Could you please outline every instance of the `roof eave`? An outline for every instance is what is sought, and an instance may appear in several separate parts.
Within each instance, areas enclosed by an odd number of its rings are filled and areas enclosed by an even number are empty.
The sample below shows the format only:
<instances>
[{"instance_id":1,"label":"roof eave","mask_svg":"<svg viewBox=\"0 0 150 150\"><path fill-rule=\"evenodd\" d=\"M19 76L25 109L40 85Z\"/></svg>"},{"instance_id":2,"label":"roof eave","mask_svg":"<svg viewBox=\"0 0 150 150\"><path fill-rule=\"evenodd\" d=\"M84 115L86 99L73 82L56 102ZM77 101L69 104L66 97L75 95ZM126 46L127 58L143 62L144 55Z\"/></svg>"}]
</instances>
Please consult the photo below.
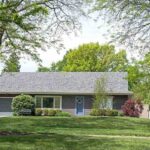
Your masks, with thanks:
<instances>
[{"instance_id":1,"label":"roof eave","mask_svg":"<svg viewBox=\"0 0 150 150\"><path fill-rule=\"evenodd\" d=\"M44 94L49 95L47 94L52 95L95 95L95 93L93 92L0 92L0 94L11 94L9 95L13 94L14 95L23 94L21 93L26 94L32 94L34 95L39 94L37 95L41 94L43 95ZM109 92L106 94L111 95L133 95L133 92L127 91L129 92Z\"/></svg>"}]
</instances>

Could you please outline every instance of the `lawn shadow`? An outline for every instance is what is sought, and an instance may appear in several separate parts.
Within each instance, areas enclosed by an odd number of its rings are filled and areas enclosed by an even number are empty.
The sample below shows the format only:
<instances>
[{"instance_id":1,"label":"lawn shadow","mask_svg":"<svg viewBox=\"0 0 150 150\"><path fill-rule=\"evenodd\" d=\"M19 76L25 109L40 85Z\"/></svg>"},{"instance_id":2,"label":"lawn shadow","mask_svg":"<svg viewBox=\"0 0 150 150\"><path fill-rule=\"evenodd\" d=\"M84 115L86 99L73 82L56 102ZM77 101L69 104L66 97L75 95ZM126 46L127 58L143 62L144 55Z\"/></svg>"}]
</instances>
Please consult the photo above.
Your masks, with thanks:
<instances>
[{"instance_id":1,"label":"lawn shadow","mask_svg":"<svg viewBox=\"0 0 150 150\"><path fill-rule=\"evenodd\" d=\"M43 149L50 150L83 150L109 150L130 150L129 147L132 146L132 150L145 150L143 149L148 150L150 147L148 144L142 143L140 145L136 146L132 140L123 140L111 138L100 138L84 136L76 135L77 136L73 135L61 134L52 133L52 134L43 133L41 134L34 134L26 135L18 137L19 136L0 137L0 149L3 149L11 147L11 149L20 150L28 149L45 150Z\"/></svg>"}]
</instances>

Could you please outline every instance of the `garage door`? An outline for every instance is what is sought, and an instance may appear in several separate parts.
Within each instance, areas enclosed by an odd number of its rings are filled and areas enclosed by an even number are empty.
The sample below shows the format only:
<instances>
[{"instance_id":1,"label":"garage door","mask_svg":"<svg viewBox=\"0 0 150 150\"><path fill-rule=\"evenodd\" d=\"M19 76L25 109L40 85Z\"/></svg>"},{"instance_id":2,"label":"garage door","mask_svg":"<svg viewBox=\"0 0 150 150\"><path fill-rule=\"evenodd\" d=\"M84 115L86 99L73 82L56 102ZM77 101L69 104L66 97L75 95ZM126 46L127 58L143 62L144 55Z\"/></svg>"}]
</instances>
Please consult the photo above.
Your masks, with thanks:
<instances>
[{"instance_id":1,"label":"garage door","mask_svg":"<svg viewBox=\"0 0 150 150\"><path fill-rule=\"evenodd\" d=\"M11 108L12 98L0 98L0 112L12 112Z\"/></svg>"}]
</instances>

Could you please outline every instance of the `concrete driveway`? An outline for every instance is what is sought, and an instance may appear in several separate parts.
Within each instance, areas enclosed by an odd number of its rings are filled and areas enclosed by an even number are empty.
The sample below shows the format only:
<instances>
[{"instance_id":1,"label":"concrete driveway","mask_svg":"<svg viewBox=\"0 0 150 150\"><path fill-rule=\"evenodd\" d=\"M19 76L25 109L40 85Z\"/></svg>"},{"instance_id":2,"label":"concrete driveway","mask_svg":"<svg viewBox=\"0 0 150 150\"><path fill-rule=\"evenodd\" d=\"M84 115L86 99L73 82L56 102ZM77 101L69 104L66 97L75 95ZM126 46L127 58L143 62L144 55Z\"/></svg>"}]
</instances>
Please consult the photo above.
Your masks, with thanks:
<instances>
[{"instance_id":1,"label":"concrete driveway","mask_svg":"<svg viewBox=\"0 0 150 150\"><path fill-rule=\"evenodd\" d=\"M0 112L0 117L9 117L13 115L12 112Z\"/></svg>"}]
</instances>

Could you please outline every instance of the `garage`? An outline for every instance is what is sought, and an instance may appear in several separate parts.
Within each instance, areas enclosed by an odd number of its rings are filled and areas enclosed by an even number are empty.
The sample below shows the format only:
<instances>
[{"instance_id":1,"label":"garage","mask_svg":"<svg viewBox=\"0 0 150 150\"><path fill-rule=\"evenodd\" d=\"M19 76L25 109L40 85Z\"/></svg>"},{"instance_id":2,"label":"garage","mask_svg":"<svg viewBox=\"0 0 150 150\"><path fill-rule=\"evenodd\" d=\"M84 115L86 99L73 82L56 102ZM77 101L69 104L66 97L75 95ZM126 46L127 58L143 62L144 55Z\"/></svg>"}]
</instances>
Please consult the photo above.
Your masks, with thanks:
<instances>
[{"instance_id":1,"label":"garage","mask_svg":"<svg viewBox=\"0 0 150 150\"><path fill-rule=\"evenodd\" d=\"M2 97L4 98L0 98L0 113L3 112L12 112L11 106L12 100L12 98L8 98Z\"/></svg>"}]
</instances>

